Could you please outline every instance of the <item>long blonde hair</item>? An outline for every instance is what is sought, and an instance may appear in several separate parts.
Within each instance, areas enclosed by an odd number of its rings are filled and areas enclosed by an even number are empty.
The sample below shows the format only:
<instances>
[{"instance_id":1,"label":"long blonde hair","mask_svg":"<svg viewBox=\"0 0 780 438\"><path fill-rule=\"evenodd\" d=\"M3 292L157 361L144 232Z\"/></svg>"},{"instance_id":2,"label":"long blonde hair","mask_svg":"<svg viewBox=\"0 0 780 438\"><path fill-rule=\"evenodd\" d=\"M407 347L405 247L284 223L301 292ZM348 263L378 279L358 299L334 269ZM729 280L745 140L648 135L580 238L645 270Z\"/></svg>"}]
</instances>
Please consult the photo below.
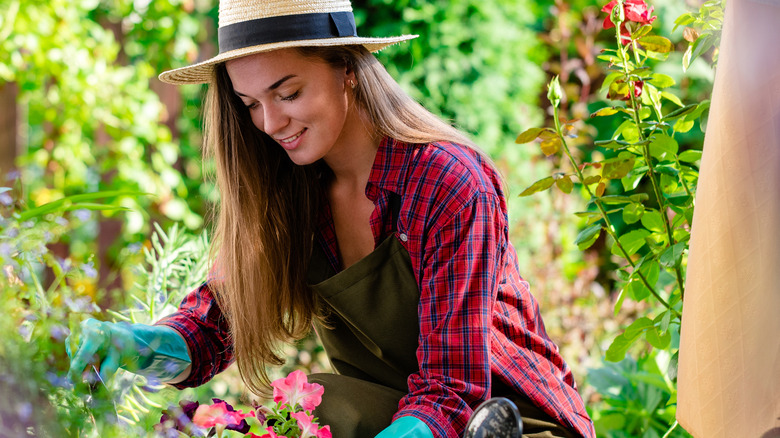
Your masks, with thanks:
<instances>
[{"instance_id":1,"label":"long blonde hair","mask_svg":"<svg viewBox=\"0 0 780 438\"><path fill-rule=\"evenodd\" d=\"M321 163L303 166L295 165L275 142L253 125L247 109L235 94L224 65L218 65L205 104L205 159L213 157L216 164L216 178L220 196L211 255L216 264L210 285L229 326L236 359L241 376L248 389L256 393L266 393L269 383L266 366L284 364L284 359L278 352L278 345L306 336L320 311L316 298L305 282L318 213L324 196L320 175L328 169ZM466 136L425 109L406 94L371 53L361 46L338 46L322 48L298 48L300 55L323 60L334 68L345 68L355 72L358 85L353 91L358 110L377 135L390 137L408 143L425 143L444 140L475 147Z\"/></svg>"}]
</instances>

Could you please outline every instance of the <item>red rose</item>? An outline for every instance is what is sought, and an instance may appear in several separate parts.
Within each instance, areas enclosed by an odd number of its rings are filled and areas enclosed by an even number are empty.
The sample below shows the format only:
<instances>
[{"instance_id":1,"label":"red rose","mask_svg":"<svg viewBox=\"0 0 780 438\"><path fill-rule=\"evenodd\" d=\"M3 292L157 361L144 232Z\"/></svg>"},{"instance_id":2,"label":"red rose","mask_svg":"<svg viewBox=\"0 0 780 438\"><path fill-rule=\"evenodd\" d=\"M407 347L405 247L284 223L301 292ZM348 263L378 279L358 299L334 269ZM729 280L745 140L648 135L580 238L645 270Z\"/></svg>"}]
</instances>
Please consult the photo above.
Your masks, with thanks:
<instances>
[{"instance_id":1,"label":"red rose","mask_svg":"<svg viewBox=\"0 0 780 438\"><path fill-rule=\"evenodd\" d=\"M648 7L644 0L625 0L623 4L625 20L621 25L621 35L629 37L630 33L626 27L626 22L634 22L643 25L652 23L657 17L651 15L654 9L652 6ZM613 0L603 7L601 11L608 14L603 23L603 29L609 29L615 26L610 17L612 10L617 3L617 0ZM624 44L628 43L629 39L623 39Z\"/></svg>"}]
</instances>

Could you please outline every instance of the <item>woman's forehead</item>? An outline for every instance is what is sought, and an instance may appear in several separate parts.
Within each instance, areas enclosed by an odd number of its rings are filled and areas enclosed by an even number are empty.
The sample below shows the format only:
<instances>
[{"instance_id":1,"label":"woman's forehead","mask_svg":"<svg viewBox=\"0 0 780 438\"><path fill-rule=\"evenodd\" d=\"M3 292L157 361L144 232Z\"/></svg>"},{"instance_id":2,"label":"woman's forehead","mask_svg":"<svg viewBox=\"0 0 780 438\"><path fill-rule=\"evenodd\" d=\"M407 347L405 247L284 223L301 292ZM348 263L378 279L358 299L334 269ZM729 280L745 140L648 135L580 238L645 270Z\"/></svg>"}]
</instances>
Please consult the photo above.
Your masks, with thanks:
<instances>
[{"instance_id":1,"label":"woman's forehead","mask_svg":"<svg viewBox=\"0 0 780 438\"><path fill-rule=\"evenodd\" d=\"M234 84L246 81L258 82L271 81L265 86L270 86L280 78L290 74L301 76L317 73L317 65L323 66L324 62L318 59L304 56L294 49L279 49L273 51L258 53L235 59L226 62L226 70Z\"/></svg>"}]
</instances>

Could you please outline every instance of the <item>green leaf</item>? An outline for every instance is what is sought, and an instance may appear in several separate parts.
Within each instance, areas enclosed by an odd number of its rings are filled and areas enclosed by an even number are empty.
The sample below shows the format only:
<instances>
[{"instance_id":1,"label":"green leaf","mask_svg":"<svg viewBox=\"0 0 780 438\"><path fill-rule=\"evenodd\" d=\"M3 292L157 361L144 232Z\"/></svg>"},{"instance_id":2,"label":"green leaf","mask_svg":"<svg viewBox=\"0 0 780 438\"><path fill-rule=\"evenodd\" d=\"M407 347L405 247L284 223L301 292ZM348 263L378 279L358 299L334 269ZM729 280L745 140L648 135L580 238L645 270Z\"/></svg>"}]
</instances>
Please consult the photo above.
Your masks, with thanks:
<instances>
[{"instance_id":1,"label":"green leaf","mask_svg":"<svg viewBox=\"0 0 780 438\"><path fill-rule=\"evenodd\" d=\"M621 335L618 335L609 347L606 353L606 360L613 362L618 362L624 359L626 353L631 346L642 334L644 332L653 326L653 322L648 318L642 317L633 322Z\"/></svg>"},{"instance_id":2,"label":"green leaf","mask_svg":"<svg viewBox=\"0 0 780 438\"><path fill-rule=\"evenodd\" d=\"M642 225L646 228L651 231L662 232L666 231L666 227L660 213L656 210L650 210L645 212L642 216Z\"/></svg>"},{"instance_id":3,"label":"green leaf","mask_svg":"<svg viewBox=\"0 0 780 438\"><path fill-rule=\"evenodd\" d=\"M600 234L602 226L601 224L595 224L586 228L579 232L575 240L575 244L577 244L579 250L584 250L588 248L593 245L598 238Z\"/></svg>"},{"instance_id":4,"label":"green leaf","mask_svg":"<svg viewBox=\"0 0 780 438\"><path fill-rule=\"evenodd\" d=\"M590 185L598 183L602 180L600 175L590 175L592 176L585 177L585 179L582 184L589 185Z\"/></svg>"},{"instance_id":5,"label":"green leaf","mask_svg":"<svg viewBox=\"0 0 780 438\"><path fill-rule=\"evenodd\" d=\"M535 127L537 128L531 128L525 131L518 136L515 142L518 144L522 144L530 142L534 140L544 131L550 131L555 132L548 128L541 128Z\"/></svg>"},{"instance_id":6,"label":"green leaf","mask_svg":"<svg viewBox=\"0 0 780 438\"><path fill-rule=\"evenodd\" d=\"M649 83L659 88L667 88L672 86L676 84L676 81L671 77L667 75L659 73L654 73L652 79L648 80Z\"/></svg>"},{"instance_id":7,"label":"green leaf","mask_svg":"<svg viewBox=\"0 0 780 438\"><path fill-rule=\"evenodd\" d=\"M628 204L623 210L622 213L623 220L628 224L632 224L638 222L643 214L645 209L644 205L637 203Z\"/></svg>"},{"instance_id":8,"label":"green leaf","mask_svg":"<svg viewBox=\"0 0 780 438\"><path fill-rule=\"evenodd\" d=\"M659 327L662 333L666 332L668 330L671 320L672 314L671 310L666 310L661 316L659 324ZM658 321L658 318L656 318L656 321Z\"/></svg>"},{"instance_id":9,"label":"green leaf","mask_svg":"<svg viewBox=\"0 0 780 438\"><path fill-rule=\"evenodd\" d=\"M614 316L618 316L619 312L622 307L623 302L628 292L627 291L627 285L625 285L620 291L619 295L616 301L613 312Z\"/></svg>"},{"instance_id":10,"label":"green leaf","mask_svg":"<svg viewBox=\"0 0 780 438\"><path fill-rule=\"evenodd\" d=\"M659 333L658 328L654 327L645 331L645 336L648 342L654 347L660 349L666 349L670 345L671 341L671 332L667 331L663 334Z\"/></svg>"},{"instance_id":11,"label":"green leaf","mask_svg":"<svg viewBox=\"0 0 780 438\"><path fill-rule=\"evenodd\" d=\"M624 152L617 157L602 161L602 178L607 179L620 179L626 176L633 169L636 159L634 155L630 153Z\"/></svg>"},{"instance_id":12,"label":"green leaf","mask_svg":"<svg viewBox=\"0 0 780 438\"><path fill-rule=\"evenodd\" d=\"M567 194L571 193L573 187L573 183L570 176L566 175L562 177L555 180L556 186L563 192Z\"/></svg>"},{"instance_id":13,"label":"green leaf","mask_svg":"<svg viewBox=\"0 0 780 438\"><path fill-rule=\"evenodd\" d=\"M630 256L634 254L642 247L646 244L645 238L650 235L650 232L644 229L636 229L620 236L618 239L622 247L628 254ZM613 250L613 253L620 256L623 256L622 252Z\"/></svg>"},{"instance_id":14,"label":"green leaf","mask_svg":"<svg viewBox=\"0 0 780 438\"><path fill-rule=\"evenodd\" d=\"M528 196L534 193L546 190L550 188L554 183L554 177L550 176L537 181L523 191L519 196L523 197L524 196Z\"/></svg>"},{"instance_id":15,"label":"green leaf","mask_svg":"<svg viewBox=\"0 0 780 438\"><path fill-rule=\"evenodd\" d=\"M680 118L674 125L674 131L680 133L684 133L689 131L693 128L694 124L694 122L686 119L687 118Z\"/></svg>"},{"instance_id":16,"label":"green leaf","mask_svg":"<svg viewBox=\"0 0 780 438\"><path fill-rule=\"evenodd\" d=\"M679 242L669 247L663 251L659 257L659 261L662 266L672 269L676 267L681 263L682 255L687 246L687 242Z\"/></svg>"},{"instance_id":17,"label":"green leaf","mask_svg":"<svg viewBox=\"0 0 780 438\"><path fill-rule=\"evenodd\" d=\"M673 138L665 134L656 134L651 137L650 150L652 156L660 160L664 159L668 155L676 155L679 147L677 141Z\"/></svg>"},{"instance_id":18,"label":"green leaf","mask_svg":"<svg viewBox=\"0 0 780 438\"><path fill-rule=\"evenodd\" d=\"M679 160L683 162L692 163L698 162L702 156L702 151L696 150L688 150L681 153L678 157Z\"/></svg>"},{"instance_id":19,"label":"green leaf","mask_svg":"<svg viewBox=\"0 0 780 438\"><path fill-rule=\"evenodd\" d=\"M108 211L121 210L126 210L126 208L105 204L86 203L90 201L103 198L112 198L122 196L141 196L150 194L134 191L123 191L105 191L74 195L62 198L58 200L47 203L35 208L24 211L19 216L19 221L22 222L33 218L60 211L68 211L83 208L93 210L104 210Z\"/></svg>"},{"instance_id":20,"label":"green leaf","mask_svg":"<svg viewBox=\"0 0 780 438\"><path fill-rule=\"evenodd\" d=\"M688 12L686 12L679 16L675 21L675 26L673 30L674 31L679 26L684 26L688 24L695 22L695 18L692 13Z\"/></svg>"},{"instance_id":21,"label":"green leaf","mask_svg":"<svg viewBox=\"0 0 780 438\"><path fill-rule=\"evenodd\" d=\"M661 96L670 101L674 103L680 107L683 107L684 105L680 98L668 91L664 90L665 91L661 91Z\"/></svg>"},{"instance_id":22,"label":"green leaf","mask_svg":"<svg viewBox=\"0 0 780 438\"><path fill-rule=\"evenodd\" d=\"M646 50L655 52L660 53L667 53L673 51L673 46L672 42L668 39L664 37L655 35L648 35L638 39L638 41Z\"/></svg>"},{"instance_id":23,"label":"green leaf","mask_svg":"<svg viewBox=\"0 0 780 438\"><path fill-rule=\"evenodd\" d=\"M600 93L602 93L608 90L612 83L623 76L623 72L610 72L605 78L602 84L600 91ZM618 62L620 62L619 59L618 57Z\"/></svg>"},{"instance_id":24,"label":"green leaf","mask_svg":"<svg viewBox=\"0 0 780 438\"><path fill-rule=\"evenodd\" d=\"M699 104L690 104L680 108L679 108L671 112L664 116L663 121L669 121L674 119L685 115L694 111L698 108Z\"/></svg>"},{"instance_id":25,"label":"green leaf","mask_svg":"<svg viewBox=\"0 0 780 438\"><path fill-rule=\"evenodd\" d=\"M637 127L632 120L626 120L616 129L614 137L615 139L618 135L622 135L625 141L632 143L638 142L640 138L639 131Z\"/></svg>"},{"instance_id":26,"label":"green leaf","mask_svg":"<svg viewBox=\"0 0 780 438\"><path fill-rule=\"evenodd\" d=\"M604 204L612 204L612 205L628 203L632 202L631 198L627 196L619 195L608 195L600 198L599 200ZM589 204L595 201L594 200L590 200Z\"/></svg>"},{"instance_id":27,"label":"green leaf","mask_svg":"<svg viewBox=\"0 0 780 438\"><path fill-rule=\"evenodd\" d=\"M558 152L562 143L560 138L556 134L554 137L550 137L546 138L541 142L540 146L542 151L546 156L550 156Z\"/></svg>"},{"instance_id":28,"label":"green leaf","mask_svg":"<svg viewBox=\"0 0 780 438\"><path fill-rule=\"evenodd\" d=\"M690 65L694 60L708 51L714 44L714 38L712 34L701 34L692 45L690 59L689 57L688 64Z\"/></svg>"},{"instance_id":29,"label":"green leaf","mask_svg":"<svg viewBox=\"0 0 780 438\"><path fill-rule=\"evenodd\" d=\"M612 107L606 107L600 109L596 111L590 115L591 118L596 117L613 115L619 112L618 108Z\"/></svg>"},{"instance_id":30,"label":"green leaf","mask_svg":"<svg viewBox=\"0 0 780 438\"><path fill-rule=\"evenodd\" d=\"M626 148L634 144L624 141L620 140L600 140L593 143L597 146L604 147L610 149L615 149L617 150Z\"/></svg>"},{"instance_id":31,"label":"green leaf","mask_svg":"<svg viewBox=\"0 0 780 438\"><path fill-rule=\"evenodd\" d=\"M659 277L660 271L660 266L658 260L654 259L648 259L640 268L640 272L644 275L648 282L649 286L655 287Z\"/></svg>"},{"instance_id":32,"label":"green leaf","mask_svg":"<svg viewBox=\"0 0 780 438\"><path fill-rule=\"evenodd\" d=\"M646 286L640 279L636 278L629 282L627 287L629 295L634 301L638 302L643 300L650 296L650 290Z\"/></svg>"},{"instance_id":33,"label":"green leaf","mask_svg":"<svg viewBox=\"0 0 780 438\"><path fill-rule=\"evenodd\" d=\"M621 182L625 191L630 191L635 190L638 186L641 179L645 176L645 172L641 172L634 169L625 177L621 179Z\"/></svg>"}]
</instances>

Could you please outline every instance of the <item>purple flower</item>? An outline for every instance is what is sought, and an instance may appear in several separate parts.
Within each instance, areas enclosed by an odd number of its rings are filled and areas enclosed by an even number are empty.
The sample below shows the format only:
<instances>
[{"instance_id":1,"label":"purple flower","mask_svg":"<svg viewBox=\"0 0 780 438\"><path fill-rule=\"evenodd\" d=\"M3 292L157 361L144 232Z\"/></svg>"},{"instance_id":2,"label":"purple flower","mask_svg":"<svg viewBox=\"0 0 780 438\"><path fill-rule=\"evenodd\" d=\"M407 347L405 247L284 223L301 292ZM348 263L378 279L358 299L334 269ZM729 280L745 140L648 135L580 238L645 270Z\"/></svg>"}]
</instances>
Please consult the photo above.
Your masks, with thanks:
<instances>
[{"instance_id":1,"label":"purple flower","mask_svg":"<svg viewBox=\"0 0 780 438\"><path fill-rule=\"evenodd\" d=\"M164 436L170 436L169 430L180 431L191 436L205 436L204 431L193 424L191 420L200 404L196 401L181 400L178 406L173 406L168 409L162 411L162 415L159 423L154 426L155 431L165 434Z\"/></svg>"},{"instance_id":2,"label":"purple flower","mask_svg":"<svg viewBox=\"0 0 780 438\"><path fill-rule=\"evenodd\" d=\"M29 420L32 415L33 410L32 405L28 402L23 402L18 404L16 408L17 414L20 420L25 423Z\"/></svg>"},{"instance_id":3,"label":"purple flower","mask_svg":"<svg viewBox=\"0 0 780 438\"><path fill-rule=\"evenodd\" d=\"M90 313L99 311L100 309L97 307L89 296L82 296L75 299L75 300L67 296L63 299L66 305L70 311L80 313Z\"/></svg>"},{"instance_id":4,"label":"purple flower","mask_svg":"<svg viewBox=\"0 0 780 438\"><path fill-rule=\"evenodd\" d=\"M68 225L69 223L69 221L63 217L58 217L55 219L55 223L56 223L59 225L64 227Z\"/></svg>"},{"instance_id":5,"label":"purple flower","mask_svg":"<svg viewBox=\"0 0 780 438\"><path fill-rule=\"evenodd\" d=\"M19 170L12 170L7 173L6 177L6 181L15 181L15 180L20 178L21 174Z\"/></svg>"},{"instance_id":6,"label":"purple flower","mask_svg":"<svg viewBox=\"0 0 780 438\"><path fill-rule=\"evenodd\" d=\"M89 262L88 264L83 264L82 263L81 268L86 276L90 278L96 278L98 273L97 274L97 270L94 267L93 262Z\"/></svg>"},{"instance_id":7,"label":"purple flower","mask_svg":"<svg viewBox=\"0 0 780 438\"><path fill-rule=\"evenodd\" d=\"M59 376L49 370L46 374L46 378L48 382L52 385L57 387L61 387L67 389L72 389L73 383L65 376Z\"/></svg>"},{"instance_id":8,"label":"purple flower","mask_svg":"<svg viewBox=\"0 0 780 438\"><path fill-rule=\"evenodd\" d=\"M13 251L14 253L14 247L7 243L3 242L4 243L0 243L0 256L6 257L10 257Z\"/></svg>"},{"instance_id":9,"label":"purple flower","mask_svg":"<svg viewBox=\"0 0 780 438\"><path fill-rule=\"evenodd\" d=\"M230 430L234 430L240 433L245 434L249 433L250 427L246 420L242 418L241 422L236 425L232 424L227 425L226 429ZM232 405L229 404L223 400L216 398L212 398L213 404L221 403L225 403L226 408L228 412L236 412Z\"/></svg>"},{"instance_id":10,"label":"purple flower","mask_svg":"<svg viewBox=\"0 0 780 438\"><path fill-rule=\"evenodd\" d=\"M65 326L58 324L54 324L50 329L50 334L52 338L58 341L62 341L70 334L70 330Z\"/></svg>"},{"instance_id":11,"label":"purple flower","mask_svg":"<svg viewBox=\"0 0 780 438\"><path fill-rule=\"evenodd\" d=\"M31 324L23 324L18 328L18 332L21 337L26 340L27 340L28 342L32 335L32 330L33 328Z\"/></svg>"},{"instance_id":12,"label":"purple flower","mask_svg":"<svg viewBox=\"0 0 780 438\"><path fill-rule=\"evenodd\" d=\"M67 273L72 267L72 262L69 258L61 259L63 258L58 258L57 262L59 266L62 271Z\"/></svg>"},{"instance_id":13,"label":"purple flower","mask_svg":"<svg viewBox=\"0 0 780 438\"><path fill-rule=\"evenodd\" d=\"M84 209L78 209L73 212L73 215L78 219L83 222L89 221L90 220L92 216L92 212L90 210Z\"/></svg>"},{"instance_id":14,"label":"purple flower","mask_svg":"<svg viewBox=\"0 0 780 438\"><path fill-rule=\"evenodd\" d=\"M6 192L2 193L0 193L0 204L4 205L5 206L9 206L13 204L13 198Z\"/></svg>"}]
</instances>

